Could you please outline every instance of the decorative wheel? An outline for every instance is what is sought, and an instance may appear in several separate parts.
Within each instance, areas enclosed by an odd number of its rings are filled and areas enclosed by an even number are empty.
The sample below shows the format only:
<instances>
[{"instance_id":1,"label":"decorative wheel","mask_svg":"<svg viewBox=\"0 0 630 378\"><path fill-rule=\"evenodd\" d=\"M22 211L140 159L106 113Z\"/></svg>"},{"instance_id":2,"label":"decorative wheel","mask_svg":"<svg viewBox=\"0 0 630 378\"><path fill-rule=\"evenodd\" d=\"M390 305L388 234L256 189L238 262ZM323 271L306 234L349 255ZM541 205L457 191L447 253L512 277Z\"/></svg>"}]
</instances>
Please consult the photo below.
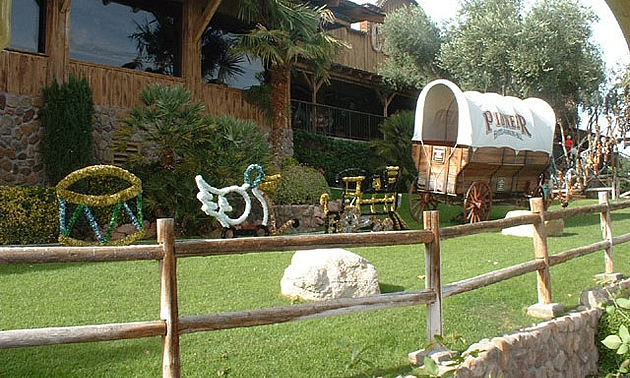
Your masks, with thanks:
<instances>
[{"instance_id":1,"label":"decorative wheel","mask_svg":"<svg viewBox=\"0 0 630 378\"><path fill-rule=\"evenodd\" d=\"M489 185L484 182L473 182L467 191L464 200L464 212L465 218L468 223L474 223L488 220L490 215L492 200L492 192Z\"/></svg>"},{"instance_id":2,"label":"decorative wheel","mask_svg":"<svg viewBox=\"0 0 630 378\"><path fill-rule=\"evenodd\" d=\"M268 227L263 225L258 225L255 230L255 236L268 236L270 235L270 231Z\"/></svg>"},{"instance_id":3,"label":"decorative wheel","mask_svg":"<svg viewBox=\"0 0 630 378\"><path fill-rule=\"evenodd\" d=\"M221 238L226 239L236 238L237 235L236 230L234 227L224 227L222 230L221 234Z\"/></svg>"},{"instance_id":4,"label":"decorative wheel","mask_svg":"<svg viewBox=\"0 0 630 378\"><path fill-rule=\"evenodd\" d=\"M438 205L438 202L433 193L417 189L417 176L410 187L409 191L408 200L409 210L412 218L420 223L422 220L422 215L424 211L437 209Z\"/></svg>"},{"instance_id":5,"label":"decorative wheel","mask_svg":"<svg viewBox=\"0 0 630 378\"><path fill-rule=\"evenodd\" d=\"M550 192L545 186L541 185L537 185L532 192L531 195L532 198L541 198L543 199L544 209L547 210L551 203L553 199L551 194Z\"/></svg>"}]
</instances>

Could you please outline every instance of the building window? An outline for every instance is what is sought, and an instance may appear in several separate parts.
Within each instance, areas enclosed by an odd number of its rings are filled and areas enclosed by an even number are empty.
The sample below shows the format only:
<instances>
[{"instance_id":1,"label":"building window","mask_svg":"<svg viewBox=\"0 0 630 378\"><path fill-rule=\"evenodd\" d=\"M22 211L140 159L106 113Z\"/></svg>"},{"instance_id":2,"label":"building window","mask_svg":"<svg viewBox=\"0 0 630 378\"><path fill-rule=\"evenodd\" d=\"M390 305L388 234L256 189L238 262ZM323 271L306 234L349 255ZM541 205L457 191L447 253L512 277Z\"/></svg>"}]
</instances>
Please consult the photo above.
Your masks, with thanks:
<instances>
[{"instance_id":1,"label":"building window","mask_svg":"<svg viewBox=\"0 0 630 378\"><path fill-rule=\"evenodd\" d=\"M45 30L46 0L21 0L12 2L11 17L11 38L9 46L16 49L24 50L43 53L45 48Z\"/></svg>"},{"instance_id":2,"label":"building window","mask_svg":"<svg viewBox=\"0 0 630 378\"><path fill-rule=\"evenodd\" d=\"M243 27L238 21L221 15L215 14L203 34L201 40L201 60L202 77L205 82L225 85L232 88L245 89L259 85L263 77L264 69L260 59L235 54L234 50L236 46L236 31L242 31Z\"/></svg>"},{"instance_id":3,"label":"building window","mask_svg":"<svg viewBox=\"0 0 630 378\"><path fill-rule=\"evenodd\" d=\"M71 2L70 25L70 57L75 59L174 76L181 76L182 7L180 2L157 0L152 1L140 0L81 0Z\"/></svg>"}]
</instances>

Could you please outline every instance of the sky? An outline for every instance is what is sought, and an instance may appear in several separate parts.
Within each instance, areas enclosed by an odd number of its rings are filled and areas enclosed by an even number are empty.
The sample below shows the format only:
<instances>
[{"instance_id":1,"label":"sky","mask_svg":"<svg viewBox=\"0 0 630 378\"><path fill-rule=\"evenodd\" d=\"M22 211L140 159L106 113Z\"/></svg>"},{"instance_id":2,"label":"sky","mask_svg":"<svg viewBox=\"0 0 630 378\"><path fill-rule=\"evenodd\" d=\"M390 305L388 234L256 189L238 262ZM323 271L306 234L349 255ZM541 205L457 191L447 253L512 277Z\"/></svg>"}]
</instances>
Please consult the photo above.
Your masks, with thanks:
<instances>
[{"instance_id":1,"label":"sky","mask_svg":"<svg viewBox=\"0 0 630 378\"><path fill-rule=\"evenodd\" d=\"M625 40L616 20L604 0L581 0L582 4L589 6L593 9L599 18L599 22L593 26L593 40L602 47L604 59L608 68L615 68L619 64L626 64L630 63L630 54L628 50L628 45ZM459 7L459 0L416 0L429 16L439 25L444 21L455 16ZM365 0L354 0L352 1L359 4L368 3L375 3L375 1Z\"/></svg>"}]
</instances>

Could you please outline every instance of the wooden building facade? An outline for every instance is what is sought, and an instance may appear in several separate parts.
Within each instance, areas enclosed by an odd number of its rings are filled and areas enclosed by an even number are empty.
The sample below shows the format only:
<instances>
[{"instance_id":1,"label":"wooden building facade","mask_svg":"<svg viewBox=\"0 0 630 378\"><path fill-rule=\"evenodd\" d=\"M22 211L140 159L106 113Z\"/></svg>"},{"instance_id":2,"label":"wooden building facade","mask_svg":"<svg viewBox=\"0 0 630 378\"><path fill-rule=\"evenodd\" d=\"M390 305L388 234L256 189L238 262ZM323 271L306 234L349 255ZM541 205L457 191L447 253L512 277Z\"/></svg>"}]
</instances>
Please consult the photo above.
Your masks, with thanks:
<instances>
[{"instance_id":1,"label":"wooden building facade","mask_svg":"<svg viewBox=\"0 0 630 378\"><path fill-rule=\"evenodd\" d=\"M205 0L42 0L29 2L38 6L34 24L40 28L35 34L38 39L31 50L11 46L0 52L0 185L40 185L46 183L39 147L42 132L37 113L42 104L42 90L56 80L62 83L72 74L86 78L92 90L95 107L94 127L95 159L98 163L119 163L111 148L114 130L125 116L128 109L141 105L139 94L148 84L181 85L191 91L195 100L202 102L207 113L214 115L230 115L242 119L253 120L264 128L268 128L268 122L260 110L245 100L242 90L208 82L202 77L202 38L210 22L220 14L225 19L235 18L239 1ZM115 5L129 8L135 12L156 7L163 3L175 4L181 12L180 46L177 70L171 75L130 68L125 65L114 66L72 57L71 46L71 15L75 5L93 2L100 7ZM351 104L352 100L344 102L342 97L370 98L359 109L364 112L386 117L391 99L383 98L377 89L381 79L377 74L377 66L385 57L374 49L367 33L351 29L351 24L361 21L383 22L383 14L374 8L363 7L346 0L326 0L317 2L327 6L336 14L338 22L333 33L353 47L342 52L337 59L328 85L315 82L307 64L300 65L292 81L294 88L292 95L315 104L325 104L325 100L337 104ZM28 1L14 0L14 13L19 11ZM352 93L335 94L352 87ZM414 102L412 97L405 99L406 106Z\"/></svg>"}]
</instances>

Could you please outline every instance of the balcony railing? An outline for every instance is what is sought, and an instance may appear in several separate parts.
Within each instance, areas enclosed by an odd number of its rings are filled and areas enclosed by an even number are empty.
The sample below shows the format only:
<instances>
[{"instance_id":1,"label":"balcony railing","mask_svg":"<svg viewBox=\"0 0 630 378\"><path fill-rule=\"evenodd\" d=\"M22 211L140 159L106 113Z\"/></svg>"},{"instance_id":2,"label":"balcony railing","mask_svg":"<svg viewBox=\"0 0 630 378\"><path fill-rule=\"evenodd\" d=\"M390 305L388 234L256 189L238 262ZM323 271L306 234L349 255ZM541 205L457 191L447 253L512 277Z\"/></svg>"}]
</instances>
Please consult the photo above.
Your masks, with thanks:
<instances>
[{"instance_id":1,"label":"balcony railing","mask_svg":"<svg viewBox=\"0 0 630 378\"><path fill-rule=\"evenodd\" d=\"M291 100L292 110L292 128L316 133L324 135L357 140L362 140L381 139L382 135L379 129L379 124L384 120L383 116L371 114L330 106L312 103L296 100Z\"/></svg>"}]
</instances>

